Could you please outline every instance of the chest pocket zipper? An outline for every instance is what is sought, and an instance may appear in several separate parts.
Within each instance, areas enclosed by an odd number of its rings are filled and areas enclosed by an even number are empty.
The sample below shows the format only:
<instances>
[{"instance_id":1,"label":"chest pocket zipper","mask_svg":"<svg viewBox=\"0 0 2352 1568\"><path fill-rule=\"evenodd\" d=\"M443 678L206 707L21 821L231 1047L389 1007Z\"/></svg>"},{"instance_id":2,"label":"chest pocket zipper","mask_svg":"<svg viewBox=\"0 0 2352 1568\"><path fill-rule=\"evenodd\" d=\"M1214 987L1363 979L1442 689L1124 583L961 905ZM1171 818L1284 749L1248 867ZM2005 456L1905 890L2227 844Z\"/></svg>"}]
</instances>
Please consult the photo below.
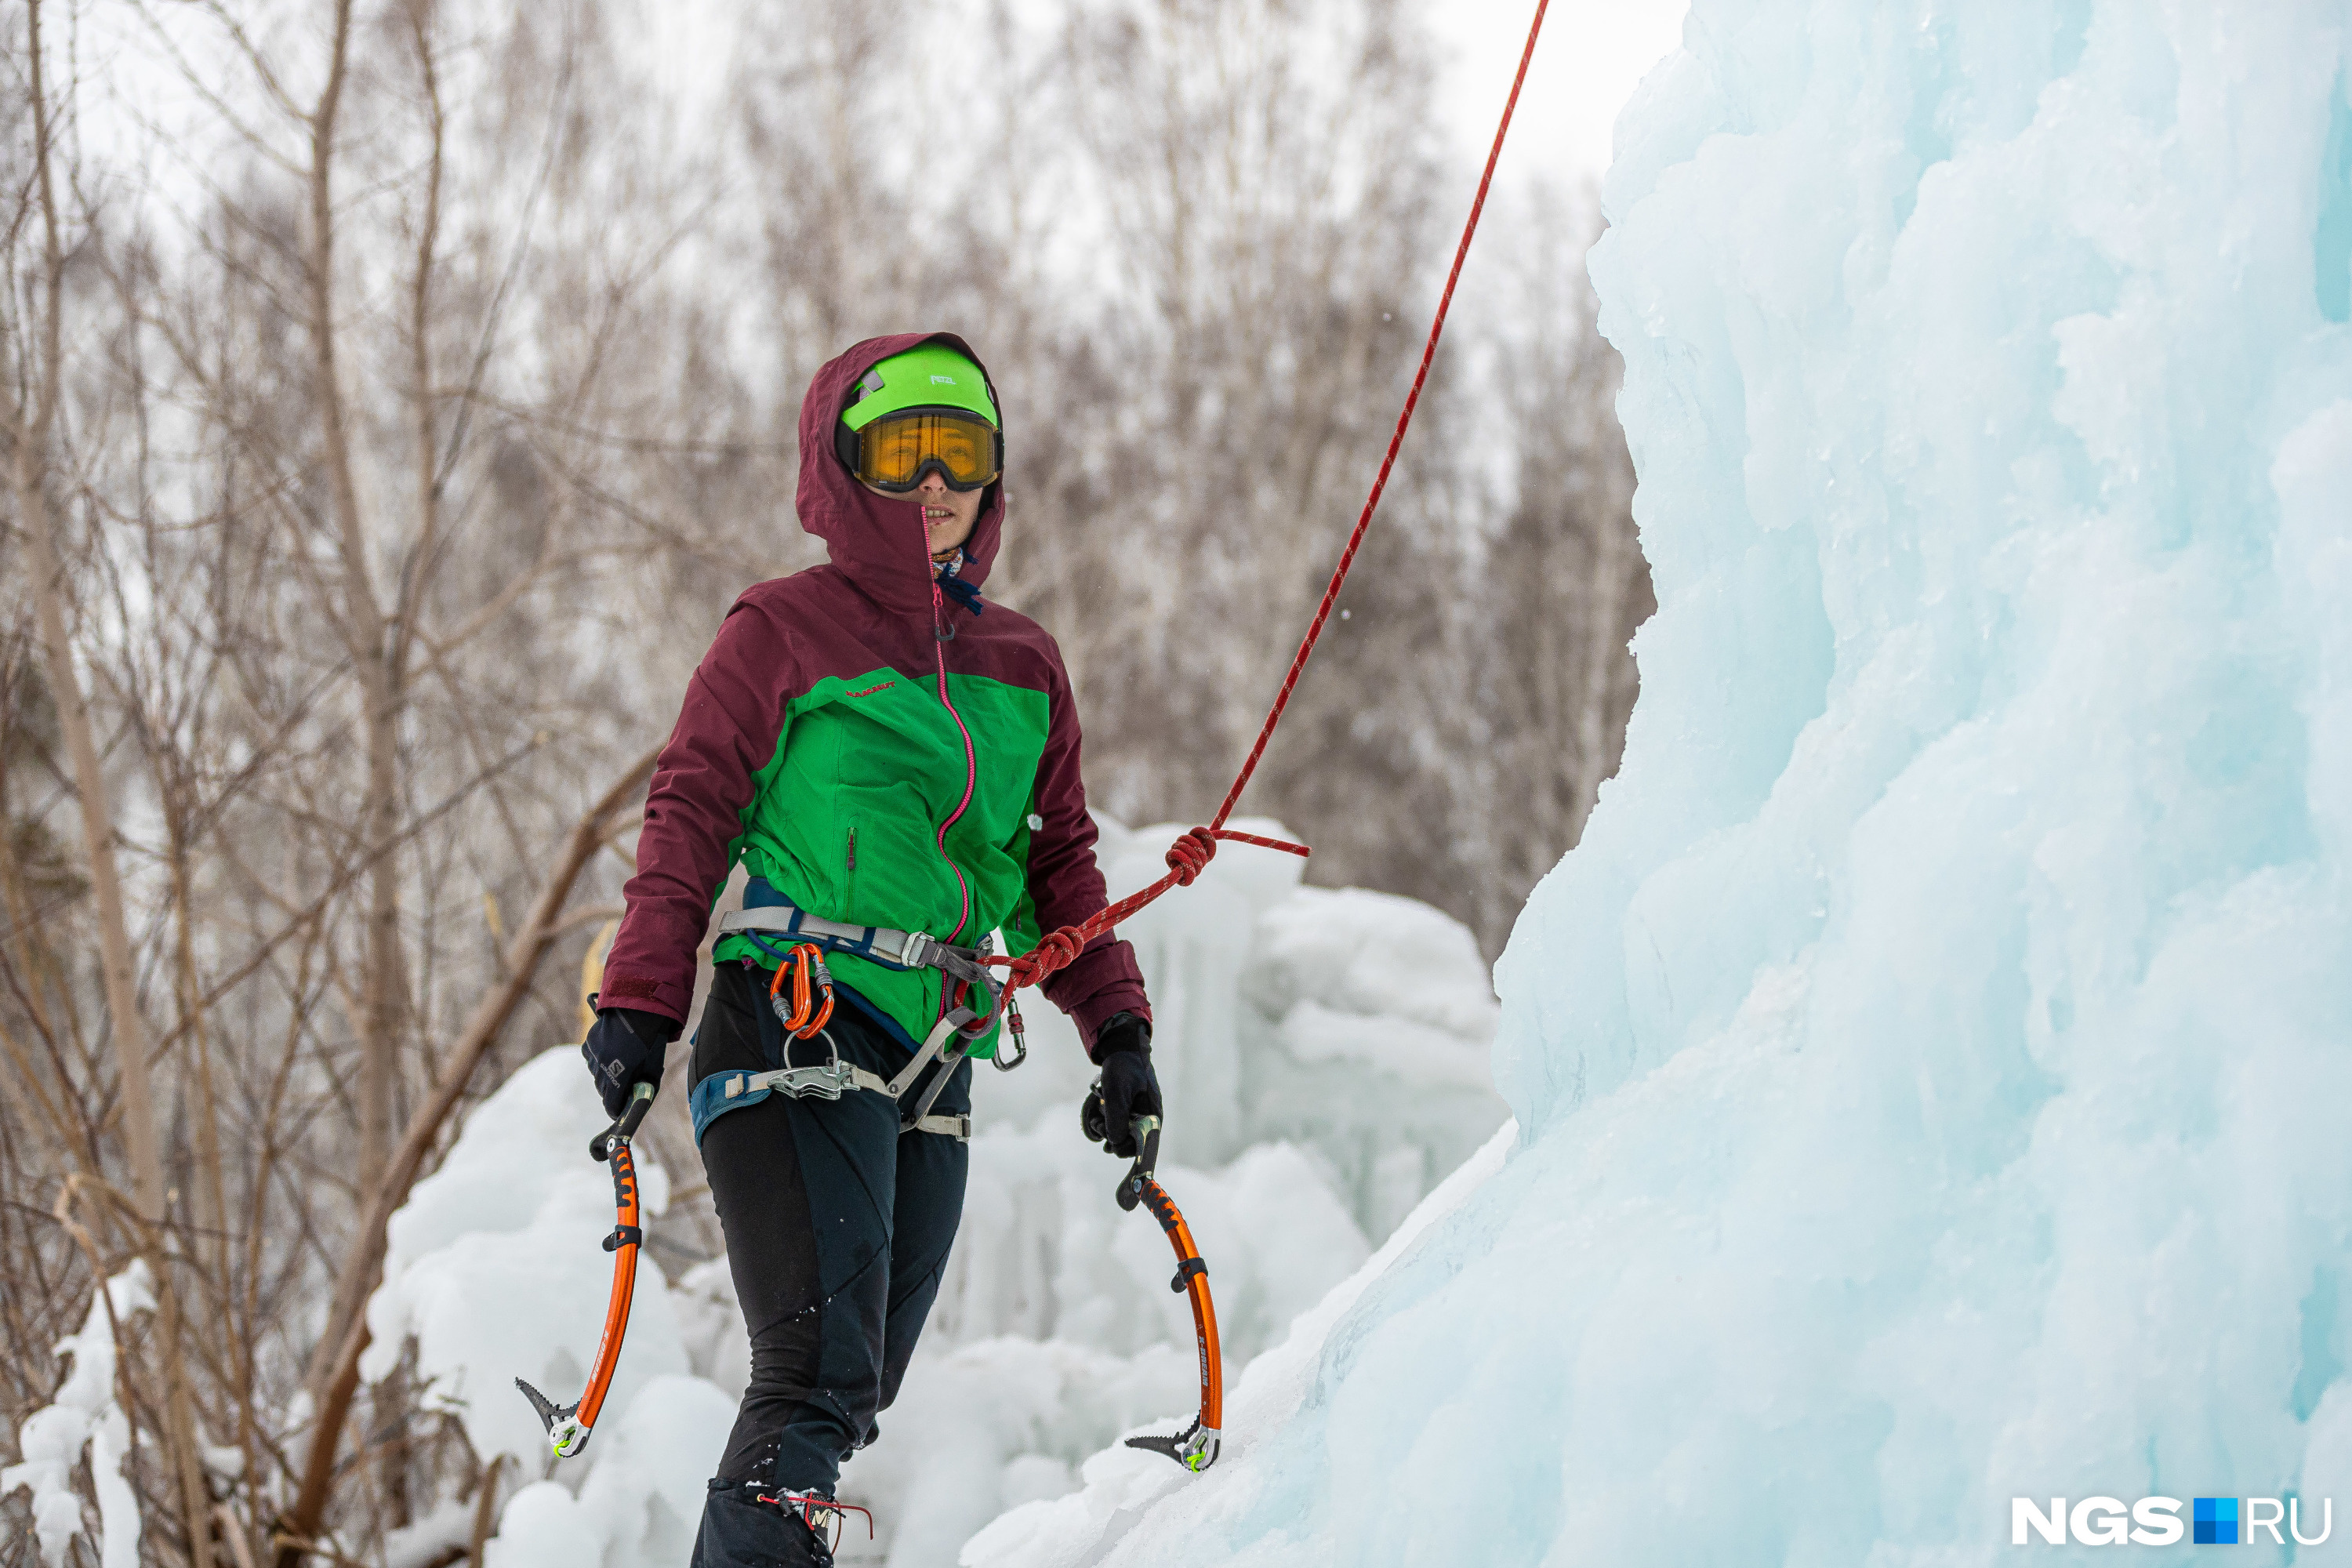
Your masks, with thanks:
<instances>
[{"instance_id":1,"label":"chest pocket zipper","mask_svg":"<svg viewBox=\"0 0 2352 1568\"><path fill-rule=\"evenodd\" d=\"M856 826L853 824L847 827L845 869L854 873L856 867Z\"/></svg>"}]
</instances>

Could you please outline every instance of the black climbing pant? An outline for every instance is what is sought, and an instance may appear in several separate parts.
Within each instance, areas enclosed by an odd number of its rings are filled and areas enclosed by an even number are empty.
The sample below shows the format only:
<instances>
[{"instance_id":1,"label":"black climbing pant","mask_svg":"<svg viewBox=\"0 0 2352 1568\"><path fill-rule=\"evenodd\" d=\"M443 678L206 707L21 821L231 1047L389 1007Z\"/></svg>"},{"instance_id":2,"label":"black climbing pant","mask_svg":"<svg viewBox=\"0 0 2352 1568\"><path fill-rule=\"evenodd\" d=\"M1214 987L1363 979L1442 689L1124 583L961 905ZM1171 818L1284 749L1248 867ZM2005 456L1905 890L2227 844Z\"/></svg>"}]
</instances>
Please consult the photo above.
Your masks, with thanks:
<instances>
[{"instance_id":1,"label":"black climbing pant","mask_svg":"<svg viewBox=\"0 0 2352 1568\"><path fill-rule=\"evenodd\" d=\"M898 1131L899 1104L878 1093L853 1089L835 1100L775 1095L711 1120L700 1145L751 1346L751 1377L717 1477L695 1558L696 1568L774 1560L779 1549L743 1558L725 1545L755 1521L747 1514L719 1531L710 1510L747 1484L832 1496L842 1460L873 1438L877 1412L891 1405L938 1289L961 1215L968 1166L967 1148L951 1136ZM741 963L720 964L693 1045L693 1077L782 1066L783 1034L764 994L768 973ZM843 1058L888 1079L912 1056L844 989L828 1030ZM937 1115L969 1111L971 1065L961 1063L931 1110ZM822 1040L794 1042L794 1066L823 1060ZM907 1099L910 1106L927 1086L928 1073ZM779 1531L800 1524L775 1512Z\"/></svg>"}]
</instances>

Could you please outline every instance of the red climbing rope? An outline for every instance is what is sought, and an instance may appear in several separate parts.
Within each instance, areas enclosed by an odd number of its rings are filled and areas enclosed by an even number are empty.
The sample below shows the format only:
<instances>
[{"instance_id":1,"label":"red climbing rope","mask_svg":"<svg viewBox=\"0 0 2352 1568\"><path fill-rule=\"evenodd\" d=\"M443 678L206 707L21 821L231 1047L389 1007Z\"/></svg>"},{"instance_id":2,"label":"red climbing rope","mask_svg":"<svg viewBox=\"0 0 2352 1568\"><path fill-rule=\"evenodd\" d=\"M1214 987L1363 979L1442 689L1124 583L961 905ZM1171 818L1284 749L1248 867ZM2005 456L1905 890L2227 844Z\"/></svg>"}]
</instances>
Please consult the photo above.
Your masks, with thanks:
<instances>
[{"instance_id":1,"label":"red climbing rope","mask_svg":"<svg viewBox=\"0 0 2352 1568\"><path fill-rule=\"evenodd\" d=\"M1423 387L1539 34L1549 0L1538 0L1534 18L1413 381L1370 491L1311 622L1251 750L1209 826L1190 828L1168 851L1169 875L1109 906L1086 921L1048 933L1032 952L1017 959L996 957L989 962L1010 965L1009 989L1036 984L1071 962L1088 942L1129 918L1174 886L1190 885L1214 854L1218 840L1240 841L1307 857L1307 847L1225 829L1225 824L1263 754L1329 616L1382 494Z\"/></svg>"}]
</instances>

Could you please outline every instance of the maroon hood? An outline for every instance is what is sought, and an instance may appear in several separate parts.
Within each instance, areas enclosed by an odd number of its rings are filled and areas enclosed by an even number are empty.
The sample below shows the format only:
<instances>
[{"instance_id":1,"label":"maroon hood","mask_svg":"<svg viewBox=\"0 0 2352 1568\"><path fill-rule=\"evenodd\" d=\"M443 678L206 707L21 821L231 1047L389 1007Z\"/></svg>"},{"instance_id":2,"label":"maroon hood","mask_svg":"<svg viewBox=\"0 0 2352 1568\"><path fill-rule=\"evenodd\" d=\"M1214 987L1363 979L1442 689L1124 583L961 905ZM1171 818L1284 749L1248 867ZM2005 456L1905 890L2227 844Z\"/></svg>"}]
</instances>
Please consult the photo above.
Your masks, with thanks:
<instances>
[{"instance_id":1,"label":"maroon hood","mask_svg":"<svg viewBox=\"0 0 2352 1568\"><path fill-rule=\"evenodd\" d=\"M843 465L835 449L835 431L853 385L877 363L928 342L940 342L981 363L965 341L951 332L917 332L866 339L824 364L814 375L802 406L798 427L801 464L795 500L799 520L804 531L825 542L830 561L884 609L928 616L931 603L929 550L919 501L892 500L868 489ZM983 582L999 547L1003 510L1002 482L988 487L973 531L962 547L967 559L957 575L976 586ZM990 382L990 395L1002 415L1003 404Z\"/></svg>"}]
</instances>

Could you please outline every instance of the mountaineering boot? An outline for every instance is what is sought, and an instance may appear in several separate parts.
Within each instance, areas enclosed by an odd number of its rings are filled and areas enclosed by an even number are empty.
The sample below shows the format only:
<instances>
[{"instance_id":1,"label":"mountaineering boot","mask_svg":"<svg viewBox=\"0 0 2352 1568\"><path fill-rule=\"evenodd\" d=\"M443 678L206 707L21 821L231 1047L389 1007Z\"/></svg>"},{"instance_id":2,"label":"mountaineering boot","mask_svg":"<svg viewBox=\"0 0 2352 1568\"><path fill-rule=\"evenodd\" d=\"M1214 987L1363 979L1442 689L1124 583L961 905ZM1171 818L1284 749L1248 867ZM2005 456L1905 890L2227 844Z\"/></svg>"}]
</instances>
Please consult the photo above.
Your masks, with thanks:
<instances>
[{"instance_id":1,"label":"mountaineering boot","mask_svg":"<svg viewBox=\"0 0 2352 1568\"><path fill-rule=\"evenodd\" d=\"M801 1510L786 1506L760 1481L730 1482L712 1479L691 1560L691 1568L831 1568L834 1560L824 1537L814 1529Z\"/></svg>"}]
</instances>

